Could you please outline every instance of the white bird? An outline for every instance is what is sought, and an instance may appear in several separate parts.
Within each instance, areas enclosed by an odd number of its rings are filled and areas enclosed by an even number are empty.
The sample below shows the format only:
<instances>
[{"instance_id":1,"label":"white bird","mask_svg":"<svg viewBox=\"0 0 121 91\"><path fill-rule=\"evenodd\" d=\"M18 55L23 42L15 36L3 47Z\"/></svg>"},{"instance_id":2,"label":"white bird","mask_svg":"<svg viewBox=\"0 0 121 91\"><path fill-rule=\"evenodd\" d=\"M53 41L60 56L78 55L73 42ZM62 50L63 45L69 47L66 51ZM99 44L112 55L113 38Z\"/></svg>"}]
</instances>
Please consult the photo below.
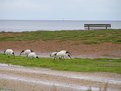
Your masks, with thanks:
<instances>
[{"instance_id":1,"label":"white bird","mask_svg":"<svg viewBox=\"0 0 121 91\"><path fill-rule=\"evenodd\" d=\"M55 58L64 59L66 57L72 58L71 57L71 53L65 50L62 50L60 51L55 54L54 60Z\"/></svg>"},{"instance_id":2,"label":"white bird","mask_svg":"<svg viewBox=\"0 0 121 91\"><path fill-rule=\"evenodd\" d=\"M50 58L51 57L55 59L56 58L56 54L59 52L53 52L50 54Z\"/></svg>"},{"instance_id":3,"label":"white bird","mask_svg":"<svg viewBox=\"0 0 121 91\"><path fill-rule=\"evenodd\" d=\"M36 54L35 52L30 52L32 53L29 53L27 57L30 58L39 58Z\"/></svg>"},{"instance_id":4,"label":"white bird","mask_svg":"<svg viewBox=\"0 0 121 91\"><path fill-rule=\"evenodd\" d=\"M15 59L15 55L13 50L11 49L6 49L4 52L4 54L8 55L8 57L12 55L13 55Z\"/></svg>"},{"instance_id":5,"label":"white bird","mask_svg":"<svg viewBox=\"0 0 121 91\"><path fill-rule=\"evenodd\" d=\"M22 50L20 54L21 56L22 54L27 56L29 53L33 52L33 50L27 49L26 50Z\"/></svg>"}]
</instances>

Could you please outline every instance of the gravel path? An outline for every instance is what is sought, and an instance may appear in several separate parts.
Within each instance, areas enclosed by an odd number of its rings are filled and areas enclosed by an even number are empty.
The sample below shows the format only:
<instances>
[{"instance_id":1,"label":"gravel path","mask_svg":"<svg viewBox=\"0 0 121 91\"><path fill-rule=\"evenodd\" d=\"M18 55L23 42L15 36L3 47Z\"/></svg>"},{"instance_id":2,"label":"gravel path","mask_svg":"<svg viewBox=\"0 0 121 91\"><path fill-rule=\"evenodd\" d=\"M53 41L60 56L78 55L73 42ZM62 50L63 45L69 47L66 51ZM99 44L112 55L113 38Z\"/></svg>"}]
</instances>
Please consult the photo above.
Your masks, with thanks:
<instances>
[{"instance_id":1,"label":"gravel path","mask_svg":"<svg viewBox=\"0 0 121 91\"><path fill-rule=\"evenodd\" d=\"M90 89L93 91L121 91L121 76L120 74L112 73L104 73L100 72L92 73L71 72L59 71L54 71L49 69L37 68L31 68L19 66L3 64L0 64L0 88L9 89L11 89L15 91L86 91Z\"/></svg>"}]
</instances>

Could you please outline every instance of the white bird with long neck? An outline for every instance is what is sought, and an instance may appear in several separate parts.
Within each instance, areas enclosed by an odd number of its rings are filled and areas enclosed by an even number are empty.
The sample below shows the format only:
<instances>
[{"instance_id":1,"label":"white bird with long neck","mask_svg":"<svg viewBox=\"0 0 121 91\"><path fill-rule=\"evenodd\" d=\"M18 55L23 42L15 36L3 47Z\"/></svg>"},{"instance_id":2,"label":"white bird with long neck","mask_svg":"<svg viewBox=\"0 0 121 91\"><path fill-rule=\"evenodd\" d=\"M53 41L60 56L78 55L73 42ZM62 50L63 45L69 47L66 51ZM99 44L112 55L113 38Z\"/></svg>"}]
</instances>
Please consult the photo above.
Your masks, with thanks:
<instances>
[{"instance_id":1,"label":"white bird with long neck","mask_svg":"<svg viewBox=\"0 0 121 91\"><path fill-rule=\"evenodd\" d=\"M59 59L63 59L67 57L71 58L71 53L65 50L62 50L58 52L54 52L49 55L52 57L54 57L54 59L59 58Z\"/></svg>"},{"instance_id":2,"label":"white bird with long neck","mask_svg":"<svg viewBox=\"0 0 121 91\"><path fill-rule=\"evenodd\" d=\"M36 54L35 52L30 52L32 53L29 53L27 57L30 58L39 58Z\"/></svg>"},{"instance_id":3,"label":"white bird with long neck","mask_svg":"<svg viewBox=\"0 0 121 91\"><path fill-rule=\"evenodd\" d=\"M20 54L21 56L22 54L27 56L29 54L34 51L30 49L25 49L27 50L22 50Z\"/></svg>"},{"instance_id":4,"label":"white bird with long neck","mask_svg":"<svg viewBox=\"0 0 121 91\"><path fill-rule=\"evenodd\" d=\"M4 52L5 55L8 55L8 57L12 55L13 55L15 59L15 54L13 50L11 49L6 49Z\"/></svg>"},{"instance_id":5,"label":"white bird with long neck","mask_svg":"<svg viewBox=\"0 0 121 91\"><path fill-rule=\"evenodd\" d=\"M59 52L53 52L50 54L50 58L51 57L55 59L56 58L56 54Z\"/></svg>"}]
</instances>

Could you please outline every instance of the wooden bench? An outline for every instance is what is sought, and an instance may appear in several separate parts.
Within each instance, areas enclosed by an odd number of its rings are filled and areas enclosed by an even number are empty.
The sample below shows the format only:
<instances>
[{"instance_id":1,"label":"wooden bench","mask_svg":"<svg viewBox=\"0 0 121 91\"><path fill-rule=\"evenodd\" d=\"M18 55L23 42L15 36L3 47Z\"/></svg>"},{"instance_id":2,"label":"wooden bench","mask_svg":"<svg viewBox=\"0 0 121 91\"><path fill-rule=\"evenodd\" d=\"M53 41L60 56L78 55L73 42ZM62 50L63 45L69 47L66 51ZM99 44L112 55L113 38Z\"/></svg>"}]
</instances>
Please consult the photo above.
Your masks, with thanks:
<instances>
[{"instance_id":1,"label":"wooden bench","mask_svg":"<svg viewBox=\"0 0 121 91\"><path fill-rule=\"evenodd\" d=\"M98 29L111 29L111 24L84 24L84 28L87 30Z\"/></svg>"}]
</instances>

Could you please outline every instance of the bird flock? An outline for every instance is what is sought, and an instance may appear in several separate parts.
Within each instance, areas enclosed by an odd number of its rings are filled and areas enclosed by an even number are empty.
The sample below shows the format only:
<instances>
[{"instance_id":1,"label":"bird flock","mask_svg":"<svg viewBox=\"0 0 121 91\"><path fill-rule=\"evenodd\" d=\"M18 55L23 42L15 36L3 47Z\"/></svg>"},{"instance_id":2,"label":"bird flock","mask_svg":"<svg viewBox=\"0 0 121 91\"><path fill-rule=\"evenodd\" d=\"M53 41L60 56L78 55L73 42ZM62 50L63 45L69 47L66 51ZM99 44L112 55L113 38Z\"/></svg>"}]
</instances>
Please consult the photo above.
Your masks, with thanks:
<instances>
[{"instance_id":1,"label":"bird flock","mask_svg":"<svg viewBox=\"0 0 121 91\"><path fill-rule=\"evenodd\" d=\"M61 59L70 58L71 60L71 56L72 56L70 52L65 50L60 50L62 51L54 52L50 53L50 57L54 59ZM27 50L23 50L21 51L19 56L24 55L29 58L39 58L39 54L38 56L34 51L30 49L25 49ZM6 49L4 52L5 55L8 55L8 57L13 56L15 59L15 52L11 49Z\"/></svg>"}]
</instances>

